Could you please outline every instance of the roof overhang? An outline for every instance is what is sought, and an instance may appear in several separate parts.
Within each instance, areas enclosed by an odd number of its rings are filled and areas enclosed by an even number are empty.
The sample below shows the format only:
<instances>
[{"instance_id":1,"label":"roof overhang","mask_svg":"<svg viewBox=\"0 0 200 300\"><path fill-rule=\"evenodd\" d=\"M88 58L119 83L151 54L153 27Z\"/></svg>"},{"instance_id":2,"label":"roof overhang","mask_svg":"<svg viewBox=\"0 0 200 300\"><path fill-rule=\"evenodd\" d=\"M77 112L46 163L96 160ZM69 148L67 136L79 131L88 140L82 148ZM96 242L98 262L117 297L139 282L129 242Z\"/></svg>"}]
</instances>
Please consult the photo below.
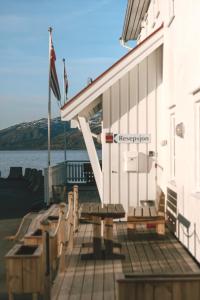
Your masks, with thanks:
<instances>
[{"instance_id":1,"label":"roof overhang","mask_svg":"<svg viewBox=\"0 0 200 300\"><path fill-rule=\"evenodd\" d=\"M93 82L81 91L64 105L61 109L61 120L67 121L75 119L79 116L83 116L87 117L94 113L101 104L102 100L102 94L111 86L121 78L128 72L132 69L146 57L163 44L163 25L144 40L141 43L119 60L107 70L93 81Z\"/></svg>"},{"instance_id":2,"label":"roof overhang","mask_svg":"<svg viewBox=\"0 0 200 300\"><path fill-rule=\"evenodd\" d=\"M122 40L125 42L132 40L137 39L141 29L141 23L148 9L150 2L150 0L128 0L123 30L122 36Z\"/></svg>"}]
</instances>

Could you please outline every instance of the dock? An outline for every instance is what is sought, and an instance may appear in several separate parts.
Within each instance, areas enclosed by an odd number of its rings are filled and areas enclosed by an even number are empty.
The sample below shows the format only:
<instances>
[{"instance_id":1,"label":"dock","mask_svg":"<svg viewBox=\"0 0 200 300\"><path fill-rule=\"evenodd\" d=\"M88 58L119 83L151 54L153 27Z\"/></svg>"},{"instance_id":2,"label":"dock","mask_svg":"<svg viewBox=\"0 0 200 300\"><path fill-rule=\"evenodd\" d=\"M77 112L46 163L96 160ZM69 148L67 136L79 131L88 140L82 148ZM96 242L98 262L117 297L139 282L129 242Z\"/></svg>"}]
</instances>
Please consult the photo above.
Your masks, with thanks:
<instances>
[{"instance_id":1,"label":"dock","mask_svg":"<svg viewBox=\"0 0 200 300\"><path fill-rule=\"evenodd\" d=\"M200 274L200 268L198 264L191 256L188 252L172 234L167 229L166 236L158 236L153 229L147 230L141 230L134 232L132 236L127 237L127 229L126 222L116 222L114 225L114 239L122 244L121 250L115 249L126 255L124 260L82 260L80 255L91 252L91 248L82 246L83 242L89 245L92 241L92 228L91 224L80 224L78 233L75 236L74 246L72 251L66 253L66 262L64 274L60 275L55 282L52 289L52 300L81 299L114 299L118 299L118 288L117 279L124 274L142 274L151 275L158 274L162 275L171 273L184 274Z\"/></svg>"},{"instance_id":2,"label":"dock","mask_svg":"<svg viewBox=\"0 0 200 300\"><path fill-rule=\"evenodd\" d=\"M15 243L5 256L6 272L9 300L13 300L17 296L22 296L21 299L46 300L98 299L121 300L175 300L200 300L200 265L184 246L180 243L174 234L166 226L163 234L158 234L153 224L140 225L133 229L129 228L123 214L119 213L119 219L111 222L110 218L115 219L114 209L118 212L120 204L108 204L101 207L96 203L86 203L79 205L79 199L78 186L74 186L72 191L68 193L68 204L64 203L55 204L37 214L33 219L24 234L17 234L11 238ZM102 252L98 251L97 243ZM82 208L88 207L88 212ZM23 223L19 228L23 229Z\"/></svg>"}]
</instances>

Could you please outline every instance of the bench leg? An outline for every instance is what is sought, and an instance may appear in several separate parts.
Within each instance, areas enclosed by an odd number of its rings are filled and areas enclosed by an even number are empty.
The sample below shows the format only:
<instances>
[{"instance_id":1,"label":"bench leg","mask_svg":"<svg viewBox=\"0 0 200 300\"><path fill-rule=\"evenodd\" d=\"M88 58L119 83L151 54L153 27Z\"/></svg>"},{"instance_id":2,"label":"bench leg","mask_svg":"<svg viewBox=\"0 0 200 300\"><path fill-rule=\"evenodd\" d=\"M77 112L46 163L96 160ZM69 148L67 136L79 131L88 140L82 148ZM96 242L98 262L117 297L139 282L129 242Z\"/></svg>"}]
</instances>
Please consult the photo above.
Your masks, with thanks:
<instances>
[{"instance_id":1,"label":"bench leg","mask_svg":"<svg viewBox=\"0 0 200 300\"><path fill-rule=\"evenodd\" d=\"M166 234L165 233L165 224L164 223L160 223L156 225L156 230L157 234L162 235Z\"/></svg>"},{"instance_id":2,"label":"bench leg","mask_svg":"<svg viewBox=\"0 0 200 300\"><path fill-rule=\"evenodd\" d=\"M38 294L37 293L33 293L32 296L32 300L38 300Z\"/></svg>"},{"instance_id":3,"label":"bench leg","mask_svg":"<svg viewBox=\"0 0 200 300\"><path fill-rule=\"evenodd\" d=\"M10 290L8 293L8 299L10 300L14 300L14 296L12 292Z\"/></svg>"},{"instance_id":4,"label":"bench leg","mask_svg":"<svg viewBox=\"0 0 200 300\"><path fill-rule=\"evenodd\" d=\"M130 229L135 229L136 227L134 223L127 222L127 229L130 230L128 229L132 230Z\"/></svg>"}]
</instances>

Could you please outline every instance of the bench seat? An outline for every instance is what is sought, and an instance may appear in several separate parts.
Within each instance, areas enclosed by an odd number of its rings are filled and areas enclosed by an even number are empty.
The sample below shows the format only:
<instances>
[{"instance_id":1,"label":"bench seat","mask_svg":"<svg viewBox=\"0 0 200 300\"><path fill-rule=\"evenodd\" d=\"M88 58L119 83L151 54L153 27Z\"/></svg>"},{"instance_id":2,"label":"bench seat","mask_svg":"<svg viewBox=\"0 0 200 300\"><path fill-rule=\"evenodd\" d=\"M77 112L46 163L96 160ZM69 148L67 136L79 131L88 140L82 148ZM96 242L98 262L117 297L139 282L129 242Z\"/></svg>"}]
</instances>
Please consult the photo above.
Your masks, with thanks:
<instances>
[{"instance_id":1,"label":"bench seat","mask_svg":"<svg viewBox=\"0 0 200 300\"><path fill-rule=\"evenodd\" d=\"M150 224L155 225L156 229L156 232L161 235L165 235L165 215L164 210L165 212L164 206L165 198L164 194L161 189L157 186L157 192L156 197L155 206L145 206L129 207L127 219L127 228L128 230L135 229L137 224L138 225L145 225Z\"/></svg>"}]
</instances>

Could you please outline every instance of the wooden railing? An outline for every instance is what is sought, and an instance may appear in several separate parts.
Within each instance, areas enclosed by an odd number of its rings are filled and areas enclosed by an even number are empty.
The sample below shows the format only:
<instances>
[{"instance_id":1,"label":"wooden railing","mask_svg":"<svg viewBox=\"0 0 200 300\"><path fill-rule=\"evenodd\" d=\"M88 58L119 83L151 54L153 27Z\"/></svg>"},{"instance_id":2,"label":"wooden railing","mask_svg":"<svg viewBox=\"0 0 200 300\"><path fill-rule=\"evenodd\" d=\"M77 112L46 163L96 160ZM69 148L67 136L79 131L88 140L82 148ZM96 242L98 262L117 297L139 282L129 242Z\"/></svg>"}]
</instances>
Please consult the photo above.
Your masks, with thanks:
<instances>
[{"instance_id":1,"label":"wooden railing","mask_svg":"<svg viewBox=\"0 0 200 300\"><path fill-rule=\"evenodd\" d=\"M46 300L51 300L51 288L53 281L58 274L65 271L65 259L66 251L73 248L74 234L78 229L78 186L74 186L73 191L68 193L68 206L64 203L60 203L55 215L51 212L49 215L45 215L36 231L25 235L23 240L23 244L17 244L10 250L6 256L7 276L7 280L9 300L13 300L13 294L32 293L32 299L36 300L39 294L43 294L43 298ZM34 264L34 268L30 267Z\"/></svg>"},{"instance_id":2,"label":"wooden railing","mask_svg":"<svg viewBox=\"0 0 200 300\"><path fill-rule=\"evenodd\" d=\"M52 186L61 185L67 185L67 184L71 185L80 183L83 184L95 184L95 180L91 164L89 161L66 161L68 162L63 162L51 167L50 170L50 183L48 188L48 169L44 169L44 183L45 197L45 201L47 202L48 189L50 186L50 197L52 197Z\"/></svg>"},{"instance_id":3,"label":"wooden railing","mask_svg":"<svg viewBox=\"0 0 200 300\"><path fill-rule=\"evenodd\" d=\"M44 259L44 275L45 273L44 282L44 299L50 299L50 294L51 284L58 272L65 272L65 256L67 249L72 249L74 242L74 234L78 229L78 186L74 186L73 191L68 193L68 209L65 203L60 203L60 210L59 214L58 223L54 230L51 229L51 222L46 219L42 222L43 239Z\"/></svg>"}]
</instances>

